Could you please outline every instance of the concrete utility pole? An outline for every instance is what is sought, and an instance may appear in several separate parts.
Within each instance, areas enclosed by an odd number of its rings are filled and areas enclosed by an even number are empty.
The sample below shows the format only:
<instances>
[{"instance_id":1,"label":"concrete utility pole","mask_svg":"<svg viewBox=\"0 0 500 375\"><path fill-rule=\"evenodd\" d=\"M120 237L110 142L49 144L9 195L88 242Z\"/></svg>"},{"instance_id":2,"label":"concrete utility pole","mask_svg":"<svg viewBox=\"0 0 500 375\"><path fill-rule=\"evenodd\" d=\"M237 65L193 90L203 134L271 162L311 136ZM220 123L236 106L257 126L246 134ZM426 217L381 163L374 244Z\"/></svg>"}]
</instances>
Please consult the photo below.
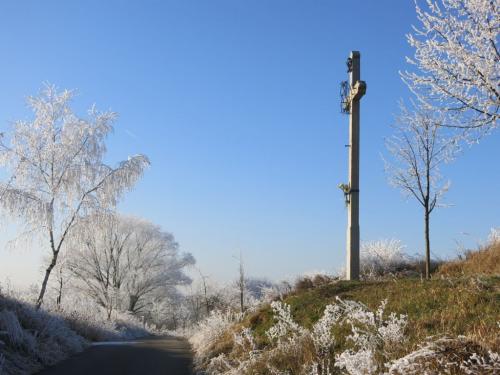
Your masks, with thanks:
<instances>
[{"instance_id":1,"label":"concrete utility pole","mask_svg":"<svg viewBox=\"0 0 500 375\"><path fill-rule=\"evenodd\" d=\"M360 53L357 51L352 51L347 62L349 77L349 83L348 92L343 102L344 112L349 113L349 181L348 185L343 187L348 207L347 246L347 256L346 279L351 280L359 279L360 236L359 221L359 158L360 126L360 100L366 91L366 83L360 80Z\"/></svg>"}]
</instances>

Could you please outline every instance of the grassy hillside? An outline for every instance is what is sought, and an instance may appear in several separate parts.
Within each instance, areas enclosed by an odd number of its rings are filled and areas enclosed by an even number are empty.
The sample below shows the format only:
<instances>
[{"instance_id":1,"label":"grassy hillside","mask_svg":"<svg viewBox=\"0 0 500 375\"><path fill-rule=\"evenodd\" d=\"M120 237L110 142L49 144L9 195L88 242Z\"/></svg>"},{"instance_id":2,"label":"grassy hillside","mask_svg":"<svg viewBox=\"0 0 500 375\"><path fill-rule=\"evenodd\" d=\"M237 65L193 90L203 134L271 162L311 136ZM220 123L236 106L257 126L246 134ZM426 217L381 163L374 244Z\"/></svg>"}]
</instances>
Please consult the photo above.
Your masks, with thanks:
<instances>
[{"instance_id":1,"label":"grassy hillside","mask_svg":"<svg viewBox=\"0 0 500 375\"><path fill-rule=\"evenodd\" d=\"M408 315L408 334L410 346L413 347L429 336L440 335L464 335L475 339L496 351L500 351L500 338L497 324L500 320L500 276L481 277L471 277L456 279L436 279L424 282L419 279L408 279L360 282L339 281L294 293L284 299L284 303L290 304L293 317L300 325L309 328L321 317L326 306L335 302L336 297L362 302L375 311L382 300L387 299L386 311ZM249 316L243 324L251 328L262 345L266 343L264 332L270 328L273 323L273 317L270 307L266 306L261 310Z\"/></svg>"},{"instance_id":2,"label":"grassy hillside","mask_svg":"<svg viewBox=\"0 0 500 375\"><path fill-rule=\"evenodd\" d=\"M454 359L469 360L472 353L500 352L500 242L471 253L456 261L443 263L428 282L419 278L389 278L373 281L344 281L321 278L315 282L301 282L296 289L281 299L289 306L294 321L312 332L312 328L323 316L326 306L337 302L337 298L361 302L375 313L382 300L386 300L385 317L392 313L407 315L404 344L394 348L385 361L400 358L419 349L423 343L449 337L455 340L441 350L444 356L451 355ZM201 368L206 367L210 360L220 355L226 363L242 363L240 355L245 355L235 337L244 329L249 329L254 339L253 349L262 352L271 352L273 344L266 333L276 322L275 312L270 305L263 305L260 309L248 315L240 322L234 325L212 343L209 355L202 359ZM314 350L311 343L305 340L301 349L265 357L267 362L292 374L304 373L300 365L310 359ZM329 355L351 349L348 336L350 332L344 324L332 327L335 342ZM270 373L265 366L249 359L245 362L249 373ZM439 373L443 370L437 364L428 368ZM452 369L448 373L461 374L460 369Z\"/></svg>"}]
</instances>

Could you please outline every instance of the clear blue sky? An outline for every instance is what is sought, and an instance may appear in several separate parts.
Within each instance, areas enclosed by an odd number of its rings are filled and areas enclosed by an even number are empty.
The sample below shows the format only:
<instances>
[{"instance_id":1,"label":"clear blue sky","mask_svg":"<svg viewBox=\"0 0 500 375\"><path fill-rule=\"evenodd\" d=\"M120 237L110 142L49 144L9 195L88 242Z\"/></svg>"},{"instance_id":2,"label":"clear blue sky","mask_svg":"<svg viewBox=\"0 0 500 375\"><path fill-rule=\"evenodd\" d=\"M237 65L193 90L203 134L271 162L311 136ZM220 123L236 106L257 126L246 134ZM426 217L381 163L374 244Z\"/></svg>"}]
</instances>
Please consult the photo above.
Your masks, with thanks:
<instances>
[{"instance_id":1,"label":"clear blue sky","mask_svg":"<svg viewBox=\"0 0 500 375\"><path fill-rule=\"evenodd\" d=\"M362 103L361 199L361 228L363 240L396 237L407 243L409 253L421 252L423 245L421 210L415 201L406 201L398 191L388 186L380 157L399 99L409 95L397 72L405 68L405 56L411 53L404 36L416 22L413 1L378 0L352 1L231 0L191 1L20 1L0 2L0 131L6 130L10 121L27 117L25 96L37 93L44 80L63 88L79 89L75 105L81 112L94 101L100 109L112 109L120 114L114 134L109 140L109 162L115 162L137 152L149 155L153 165L134 191L125 197L120 210L148 218L174 234L184 250L192 252L203 272L223 281L235 277L237 265L232 256L242 250L248 274L276 279L311 270L334 271L344 262L346 210L337 184L347 180L347 118L339 113L339 81L346 79L345 62L350 50L362 51L362 77L369 87ZM498 131L469 150L443 171L453 182L447 201L455 205L432 215L432 242L434 255L445 257L455 254L456 240L472 246L494 226L500 226L500 169L498 161L500 138ZM40 249L10 253L0 248L0 280L9 277L15 282L39 280ZM0 235L2 243L13 236L14 228L4 226Z\"/></svg>"}]
</instances>

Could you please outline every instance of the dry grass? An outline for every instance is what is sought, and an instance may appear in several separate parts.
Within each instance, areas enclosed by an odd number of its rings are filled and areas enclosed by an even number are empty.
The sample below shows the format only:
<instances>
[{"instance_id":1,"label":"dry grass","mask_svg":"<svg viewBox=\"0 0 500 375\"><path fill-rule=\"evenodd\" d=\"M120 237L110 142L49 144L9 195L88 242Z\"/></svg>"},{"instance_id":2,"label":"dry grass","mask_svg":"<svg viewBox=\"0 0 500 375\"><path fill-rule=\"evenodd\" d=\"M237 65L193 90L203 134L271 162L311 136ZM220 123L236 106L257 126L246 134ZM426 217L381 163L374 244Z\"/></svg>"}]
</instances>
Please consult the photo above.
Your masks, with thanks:
<instances>
[{"instance_id":1,"label":"dry grass","mask_svg":"<svg viewBox=\"0 0 500 375\"><path fill-rule=\"evenodd\" d=\"M500 275L500 242L497 242L489 246L478 251L470 251L465 254L463 259L458 260L445 263L438 269L438 275L449 277L454 277L478 275Z\"/></svg>"}]
</instances>

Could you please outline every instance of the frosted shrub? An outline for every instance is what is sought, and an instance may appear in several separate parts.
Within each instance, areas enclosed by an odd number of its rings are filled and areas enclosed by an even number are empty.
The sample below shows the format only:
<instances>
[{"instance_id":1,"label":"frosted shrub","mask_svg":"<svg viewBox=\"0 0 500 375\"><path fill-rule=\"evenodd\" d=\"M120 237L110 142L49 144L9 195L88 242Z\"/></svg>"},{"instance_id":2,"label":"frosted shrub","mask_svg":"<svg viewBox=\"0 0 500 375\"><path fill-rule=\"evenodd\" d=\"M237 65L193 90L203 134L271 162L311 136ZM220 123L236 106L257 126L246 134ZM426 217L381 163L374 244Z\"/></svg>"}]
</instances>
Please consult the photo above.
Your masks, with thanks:
<instances>
[{"instance_id":1,"label":"frosted shrub","mask_svg":"<svg viewBox=\"0 0 500 375\"><path fill-rule=\"evenodd\" d=\"M500 373L500 354L485 350L478 345L462 337L456 338L441 338L435 341L427 343L417 350L403 357L398 359L387 365L389 375L409 375L432 374L464 374L468 375L483 374L490 374L492 375Z\"/></svg>"},{"instance_id":2,"label":"frosted shrub","mask_svg":"<svg viewBox=\"0 0 500 375\"><path fill-rule=\"evenodd\" d=\"M336 356L336 361L335 366L345 370L350 374L354 375L361 374L375 374L379 372L385 360L395 351L398 346L405 341L404 331L407 324L407 317L403 315L390 314L387 319L383 319L387 300L382 301L376 312L372 312L364 304L353 301L344 301L337 298L337 302L341 305L345 317L344 321L351 326L351 334L347 337L347 341L351 344L351 348ZM381 359L377 363L376 354Z\"/></svg>"},{"instance_id":3,"label":"frosted shrub","mask_svg":"<svg viewBox=\"0 0 500 375\"><path fill-rule=\"evenodd\" d=\"M282 299L288 294L292 291L292 287L290 283L286 281L282 281L278 283L271 286L265 287L262 290L262 301L265 302L270 303L275 300Z\"/></svg>"},{"instance_id":4,"label":"frosted shrub","mask_svg":"<svg viewBox=\"0 0 500 375\"><path fill-rule=\"evenodd\" d=\"M254 338L250 329L245 328L240 332L234 334L235 350L241 350L241 355L230 360L224 353L210 360L207 370L207 374L215 374L238 375L250 372L253 365L254 365L262 360L262 352L258 350Z\"/></svg>"},{"instance_id":5,"label":"frosted shrub","mask_svg":"<svg viewBox=\"0 0 500 375\"><path fill-rule=\"evenodd\" d=\"M490 351L485 355L481 355L474 353L466 360L462 362L460 368L466 372L464 373L470 374L487 373L496 374L500 373L500 354Z\"/></svg>"},{"instance_id":6,"label":"frosted shrub","mask_svg":"<svg viewBox=\"0 0 500 375\"><path fill-rule=\"evenodd\" d=\"M209 363L206 370L206 374L224 374L228 375L234 373L235 373L236 369L229 361L224 353L222 353L216 357L212 358Z\"/></svg>"},{"instance_id":7,"label":"frosted shrub","mask_svg":"<svg viewBox=\"0 0 500 375\"><path fill-rule=\"evenodd\" d=\"M281 344L283 339L285 338L289 341L292 340L298 336L302 335L307 331L300 326L294 321L290 310L290 306L279 301L275 301L271 303L271 307L273 311L275 320L277 321L275 325L270 328L266 333L267 336L271 342L275 342L279 345Z\"/></svg>"},{"instance_id":8,"label":"frosted shrub","mask_svg":"<svg viewBox=\"0 0 500 375\"><path fill-rule=\"evenodd\" d=\"M322 317L313 327L311 334L312 340L317 353L319 357L324 358L329 354L331 349L335 343L334 337L331 333L333 326L338 323L342 315L342 309L337 305L328 305L325 309L324 313Z\"/></svg>"},{"instance_id":9,"label":"frosted shrub","mask_svg":"<svg viewBox=\"0 0 500 375\"><path fill-rule=\"evenodd\" d=\"M386 358L393 350L395 345L405 341L404 332L406 325L406 316L391 314L384 319L386 301L382 302L378 310L374 312L361 303L337 299L336 303L327 305L322 316L310 329L301 326L293 318L290 305L277 301L272 302L271 306L274 316L274 324L265 332L270 344L264 348L258 348L250 328L244 328L233 335L233 347L231 352L218 355L207 362L206 370L208 374L252 374L265 372L271 374L330 375L342 371L347 374L376 374L383 370ZM194 331L204 337L203 341L191 340L198 358L207 356L206 348L212 344L216 338L221 336L232 324L229 319L219 313L203 326L202 330L210 330L202 333L199 327ZM335 356L334 349L337 340L334 333L334 327L339 327L345 332L345 328L350 328L350 334L346 337L350 348Z\"/></svg>"},{"instance_id":10,"label":"frosted shrub","mask_svg":"<svg viewBox=\"0 0 500 375\"><path fill-rule=\"evenodd\" d=\"M387 302L383 301L377 311L373 312L366 306L360 303L352 301L344 301L337 297L337 303L326 306L322 317L313 326L310 330L300 326L293 319L289 305L279 302L273 302L271 306L275 316L276 324L269 329L266 333L271 342L275 343L277 348L284 345L288 351L294 345L303 345L309 340L313 343L314 357L312 363L306 363L304 369L306 374L314 374L327 375L332 374L332 365L353 375L362 374L375 374L384 366L376 360L376 355L383 359L393 351L395 346L405 341L404 331L407 323L407 316L391 314L384 320L385 307ZM336 326L349 325L352 332L347 336L347 340L350 344L351 348L335 356L333 350L336 340L332 330Z\"/></svg>"},{"instance_id":11,"label":"frosted shrub","mask_svg":"<svg viewBox=\"0 0 500 375\"><path fill-rule=\"evenodd\" d=\"M8 310L4 310L0 312L0 329L5 331L9 341L11 345L16 346L22 346L24 339L24 332L16 316L12 311Z\"/></svg>"},{"instance_id":12,"label":"frosted shrub","mask_svg":"<svg viewBox=\"0 0 500 375\"><path fill-rule=\"evenodd\" d=\"M394 239L383 239L383 240L364 242L362 243L361 248L360 266L362 275L367 278L371 278L388 274L399 272L407 268L410 262L410 258L405 252L405 247L400 240Z\"/></svg>"},{"instance_id":13,"label":"frosted shrub","mask_svg":"<svg viewBox=\"0 0 500 375\"><path fill-rule=\"evenodd\" d=\"M257 348L254 338L250 329L248 328L244 328L240 333L236 334L234 334L234 342L238 345L243 349L248 349L254 352Z\"/></svg>"},{"instance_id":14,"label":"frosted shrub","mask_svg":"<svg viewBox=\"0 0 500 375\"><path fill-rule=\"evenodd\" d=\"M310 329L303 327L294 320L290 305L275 301L270 305L274 315L274 323L265 333L270 343L260 347L249 328L237 329L225 313L214 314L209 322L203 325L202 341L198 341L194 347L197 357L203 356L205 374L214 375L220 374L231 375L260 374L283 375L331 375L335 374L358 375L383 375L458 374L500 374L500 355L486 350L479 345L462 337L454 339L443 338L426 344L415 351L396 360L405 349L406 343L405 330L407 326L407 315L386 314L387 301L383 300L376 310L372 310L362 303L337 298L336 303L327 305L322 316ZM225 353L219 353L212 358L206 348L215 343L216 338L228 333L234 329L232 349ZM336 344L343 346L345 350L335 353Z\"/></svg>"},{"instance_id":15,"label":"frosted shrub","mask_svg":"<svg viewBox=\"0 0 500 375\"><path fill-rule=\"evenodd\" d=\"M496 227L498 228L491 228L488 238L487 243L487 245L492 246L500 243L500 227Z\"/></svg>"},{"instance_id":16,"label":"frosted shrub","mask_svg":"<svg viewBox=\"0 0 500 375\"><path fill-rule=\"evenodd\" d=\"M221 311L217 310L212 312L209 316L192 328L193 335L190 335L189 341L191 344L199 359L203 359L208 352L211 346L220 336L224 334L229 327L233 324L240 321L243 317L242 314L235 313L231 311Z\"/></svg>"},{"instance_id":17,"label":"frosted shrub","mask_svg":"<svg viewBox=\"0 0 500 375\"><path fill-rule=\"evenodd\" d=\"M358 351L347 350L343 352L339 355L336 358L335 366L344 369L350 375L367 375L376 374L378 368L376 363L374 359L374 353L370 350L362 349Z\"/></svg>"},{"instance_id":18,"label":"frosted shrub","mask_svg":"<svg viewBox=\"0 0 500 375\"><path fill-rule=\"evenodd\" d=\"M335 342L335 338L332 334L332 329L334 325L338 323L342 316L342 311L339 305L327 305L322 317L315 323L310 332L310 335L315 349L316 359L309 367L309 373L317 375L331 375L330 369L333 362L330 359Z\"/></svg>"}]
</instances>

